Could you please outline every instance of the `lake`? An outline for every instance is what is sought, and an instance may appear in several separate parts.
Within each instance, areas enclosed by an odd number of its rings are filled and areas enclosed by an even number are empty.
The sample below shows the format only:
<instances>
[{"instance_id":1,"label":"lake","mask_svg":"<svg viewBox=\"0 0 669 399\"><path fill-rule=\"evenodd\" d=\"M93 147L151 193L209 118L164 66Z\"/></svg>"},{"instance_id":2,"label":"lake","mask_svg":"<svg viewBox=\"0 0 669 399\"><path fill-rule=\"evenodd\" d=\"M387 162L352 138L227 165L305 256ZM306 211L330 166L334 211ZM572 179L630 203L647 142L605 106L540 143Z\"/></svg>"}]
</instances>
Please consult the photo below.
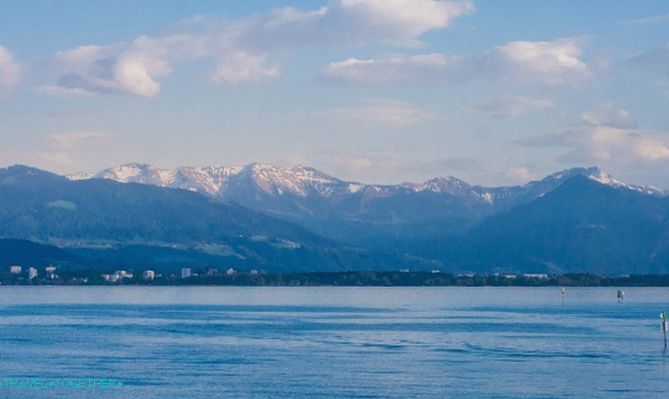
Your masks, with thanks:
<instances>
[{"instance_id":1,"label":"lake","mask_svg":"<svg viewBox=\"0 0 669 399\"><path fill-rule=\"evenodd\" d=\"M654 398L668 395L669 387L669 354L663 351L659 312L669 309L669 288L626 288L624 303L616 303L616 288L569 288L562 304L559 288L470 288L454 287L426 288L315 287L311 288L183 287L0 287L0 379L116 378L124 385L106 389L0 387L0 398L164 398L456 398Z\"/></svg>"}]
</instances>

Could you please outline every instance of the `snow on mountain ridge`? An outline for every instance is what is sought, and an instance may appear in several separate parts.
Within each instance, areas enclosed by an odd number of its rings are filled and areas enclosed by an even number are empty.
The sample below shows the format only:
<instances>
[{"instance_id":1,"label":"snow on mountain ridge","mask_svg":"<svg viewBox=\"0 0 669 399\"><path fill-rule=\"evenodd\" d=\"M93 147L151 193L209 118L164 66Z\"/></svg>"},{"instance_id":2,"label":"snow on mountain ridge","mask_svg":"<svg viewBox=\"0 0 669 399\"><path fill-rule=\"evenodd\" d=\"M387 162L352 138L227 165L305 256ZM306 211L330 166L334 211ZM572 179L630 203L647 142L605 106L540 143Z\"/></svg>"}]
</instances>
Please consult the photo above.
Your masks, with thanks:
<instances>
[{"instance_id":1,"label":"snow on mountain ridge","mask_svg":"<svg viewBox=\"0 0 669 399\"><path fill-rule=\"evenodd\" d=\"M201 192L213 196L220 196L232 179L250 178L260 189L269 194L277 194L290 193L301 196L307 196L313 189L321 195L331 195L333 191L332 186L341 186L341 192L347 189L347 183L312 168L297 166L282 168L267 164L256 163L239 167L210 166L206 167L181 167L174 169L163 169L140 163L130 163L106 169L94 174L84 173L78 173L67 176L72 180L79 180L95 178L112 180L124 183L136 183L191 190Z\"/></svg>"},{"instance_id":2,"label":"snow on mountain ridge","mask_svg":"<svg viewBox=\"0 0 669 399\"><path fill-rule=\"evenodd\" d=\"M96 173L82 172L76 172L78 173L71 174L67 176L68 179L73 181L84 180L94 178L95 174Z\"/></svg>"},{"instance_id":3,"label":"snow on mountain ridge","mask_svg":"<svg viewBox=\"0 0 669 399\"><path fill-rule=\"evenodd\" d=\"M294 166L287 168L280 168L272 165L255 163L250 165L251 173L255 181L261 189L269 194L275 193L282 194L286 191L303 197L309 194L310 188L316 191L321 195L328 196L332 194L332 185L343 185L342 181L326 174L315 169L301 166Z\"/></svg>"},{"instance_id":4,"label":"snow on mountain ridge","mask_svg":"<svg viewBox=\"0 0 669 399\"><path fill-rule=\"evenodd\" d=\"M631 185L623 182L614 178L610 175L604 172L605 171L598 170L598 173L587 176L589 178L602 184L611 186L616 187L625 188L631 190L638 191L646 194L653 195L665 195L664 191L656 187L652 186L645 186Z\"/></svg>"},{"instance_id":5,"label":"snow on mountain ridge","mask_svg":"<svg viewBox=\"0 0 669 399\"><path fill-rule=\"evenodd\" d=\"M174 169L160 169L147 164L131 163L103 170L95 174L79 173L68 176L71 180L94 178L109 179L125 183L137 183L184 189L198 192L215 197L224 197L230 187L248 184L252 182L261 190L270 196L290 194L302 197L313 195L324 197L355 195L387 196L402 190L413 192L430 192L450 195L489 205L522 192L532 193L533 198L539 197L550 191L567 179L577 175L582 175L601 184L632 190L650 195L667 195L664 191L651 186L640 186L630 185L615 179L597 167L569 169L552 174L541 180L530 182L522 186L497 188L474 186L453 176L432 179L422 183L407 183L396 185L377 185L360 183L342 180L312 168L303 166L279 167L269 164L255 163L244 166L230 167L217 166L197 167L181 167Z\"/></svg>"},{"instance_id":6,"label":"snow on mountain ridge","mask_svg":"<svg viewBox=\"0 0 669 399\"><path fill-rule=\"evenodd\" d=\"M102 175L98 174L94 176L104 178L126 183L131 182L142 182L158 170L149 165L145 164L126 164L112 169L107 169Z\"/></svg>"}]
</instances>

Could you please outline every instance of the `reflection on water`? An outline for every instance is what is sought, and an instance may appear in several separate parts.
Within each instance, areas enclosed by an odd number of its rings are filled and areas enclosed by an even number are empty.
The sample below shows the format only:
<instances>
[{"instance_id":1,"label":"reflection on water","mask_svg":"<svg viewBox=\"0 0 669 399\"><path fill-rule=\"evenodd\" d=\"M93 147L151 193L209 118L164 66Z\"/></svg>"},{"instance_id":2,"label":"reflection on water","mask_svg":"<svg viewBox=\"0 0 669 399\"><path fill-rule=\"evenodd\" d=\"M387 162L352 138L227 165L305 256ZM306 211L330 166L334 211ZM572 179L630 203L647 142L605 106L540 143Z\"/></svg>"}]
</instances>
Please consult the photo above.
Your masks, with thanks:
<instances>
[{"instance_id":1,"label":"reflection on water","mask_svg":"<svg viewBox=\"0 0 669 399\"><path fill-rule=\"evenodd\" d=\"M127 386L103 392L105 398L338 397L360 398L453 397L507 398L528 397L657 397L669 390L669 356L662 351L662 336L658 317L660 310L669 310L669 290L665 288L627 288L624 304L617 304L615 288L571 288L562 306L558 288L282 288L188 287L0 287L0 377L113 377L121 379ZM0 390L0 398L96 398L90 391L22 390Z\"/></svg>"}]
</instances>

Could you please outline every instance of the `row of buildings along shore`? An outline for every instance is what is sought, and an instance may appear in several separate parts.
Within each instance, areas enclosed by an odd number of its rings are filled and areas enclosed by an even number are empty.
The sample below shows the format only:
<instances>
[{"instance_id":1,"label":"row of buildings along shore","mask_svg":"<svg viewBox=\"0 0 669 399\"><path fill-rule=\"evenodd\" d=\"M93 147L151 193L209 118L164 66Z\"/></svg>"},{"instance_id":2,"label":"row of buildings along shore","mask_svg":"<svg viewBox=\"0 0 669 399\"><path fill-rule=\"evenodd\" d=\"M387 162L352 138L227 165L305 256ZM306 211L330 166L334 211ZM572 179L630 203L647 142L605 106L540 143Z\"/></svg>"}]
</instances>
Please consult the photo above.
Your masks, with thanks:
<instances>
[{"instance_id":1,"label":"row of buildings along shore","mask_svg":"<svg viewBox=\"0 0 669 399\"><path fill-rule=\"evenodd\" d=\"M195 272L189 267L184 267L180 269L180 274L172 273L167 276L170 280L179 279L187 279L195 277L210 277L233 276L239 272L231 267L223 271L215 267L208 267ZM101 274L100 276L105 282L114 283L120 282L124 280L132 280L136 277L134 271L130 270L119 269L112 273ZM25 270L22 266L17 265L9 266L9 274L13 276L24 277L31 281L40 277L39 270L34 267L30 267ZM50 265L44 268L44 273L43 278L49 280L56 280L60 278L57 272L57 266ZM151 269L146 269L138 277L145 281L151 281L164 276ZM529 279L533 279L544 280L549 278L549 274L537 273L526 273L519 275L524 278ZM496 273L492 275L496 277L502 276L507 279L514 279L519 276L515 274L502 274ZM248 272L249 275L263 275L268 274L263 270L259 270L253 269ZM456 277L474 277L475 273L459 273ZM410 269L400 269L399 273L409 273ZM440 274L441 270L432 270L431 274Z\"/></svg>"},{"instance_id":2,"label":"row of buildings along shore","mask_svg":"<svg viewBox=\"0 0 669 399\"><path fill-rule=\"evenodd\" d=\"M21 277L26 276L28 280L32 280L37 279L40 275L38 268L33 267L29 267L26 269L19 265L13 265L9 267L9 274L13 276ZM46 266L44 269L44 273L43 275L45 279L55 280L60 277L57 273L57 266Z\"/></svg>"},{"instance_id":3,"label":"row of buildings along shore","mask_svg":"<svg viewBox=\"0 0 669 399\"><path fill-rule=\"evenodd\" d=\"M109 283L120 283L126 280L133 280L138 279L149 282L159 278L167 278L171 280L186 279L201 277L223 277L225 276L232 277L236 275L240 272L231 267L222 271L218 268L214 267L209 267L195 271L189 267L185 267L180 269L180 273L174 273L164 276L152 269L147 269L138 274L131 270L120 269L110 273L104 273L99 275L102 281ZM60 280L61 276L58 272L58 267L52 265L44 267L42 273L37 267L31 267L25 268L19 265L13 265L8 268L8 273L9 277L20 280L31 282L45 280ZM259 270L253 269L246 273L252 276L267 274L264 270ZM79 277L80 282L85 283L89 281L89 277Z\"/></svg>"}]
</instances>

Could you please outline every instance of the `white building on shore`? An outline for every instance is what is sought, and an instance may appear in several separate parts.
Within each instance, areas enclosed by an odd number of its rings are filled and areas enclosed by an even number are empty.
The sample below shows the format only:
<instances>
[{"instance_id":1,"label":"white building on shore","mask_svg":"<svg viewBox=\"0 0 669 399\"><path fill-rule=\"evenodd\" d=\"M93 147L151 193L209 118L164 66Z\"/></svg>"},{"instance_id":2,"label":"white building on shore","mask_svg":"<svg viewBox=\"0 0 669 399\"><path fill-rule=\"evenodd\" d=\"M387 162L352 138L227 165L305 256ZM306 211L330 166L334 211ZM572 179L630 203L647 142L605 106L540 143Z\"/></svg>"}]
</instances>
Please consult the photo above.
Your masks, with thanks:
<instances>
[{"instance_id":1,"label":"white building on shore","mask_svg":"<svg viewBox=\"0 0 669 399\"><path fill-rule=\"evenodd\" d=\"M115 283L119 282L124 279L133 279L134 277L134 273L126 271L127 270L118 270L111 274L102 274L101 277L107 282Z\"/></svg>"},{"instance_id":2,"label":"white building on shore","mask_svg":"<svg viewBox=\"0 0 669 399\"><path fill-rule=\"evenodd\" d=\"M146 270L143 272L143 276L144 280L151 281L155 279L155 271L151 270Z\"/></svg>"},{"instance_id":3,"label":"white building on shore","mask_svg":"<svg viewBox=\"0 0 669 399\"><path fill-rule=\"evenodd\" d=\"M38 269L34 268L35 267L30 267L28 272L29 276L29 280L31 280L38 277Z\"/></svg>"},{"instance_id":4,"label":"white building on shore","mask_svg":"<svg viewBox=\"0 0 669 399\"><path fill-rule=\"evenodd\" d=\"M56 273L57 268L54 266L49 266L45 268L47 278L53 280L57 279L59 277Z\"/></svg>"},{"instance_id":5,"label":"white building on shore","mask_svg":"<svg viewBox=\"0 0 669 399\"><path fill-rule=\"evenodd\" d=\"M548 274L540 273L526 273L522 275L524 276L523 277L527 279L537 279L542 280L550 278Z\"/></svg>"}]
</instances>

